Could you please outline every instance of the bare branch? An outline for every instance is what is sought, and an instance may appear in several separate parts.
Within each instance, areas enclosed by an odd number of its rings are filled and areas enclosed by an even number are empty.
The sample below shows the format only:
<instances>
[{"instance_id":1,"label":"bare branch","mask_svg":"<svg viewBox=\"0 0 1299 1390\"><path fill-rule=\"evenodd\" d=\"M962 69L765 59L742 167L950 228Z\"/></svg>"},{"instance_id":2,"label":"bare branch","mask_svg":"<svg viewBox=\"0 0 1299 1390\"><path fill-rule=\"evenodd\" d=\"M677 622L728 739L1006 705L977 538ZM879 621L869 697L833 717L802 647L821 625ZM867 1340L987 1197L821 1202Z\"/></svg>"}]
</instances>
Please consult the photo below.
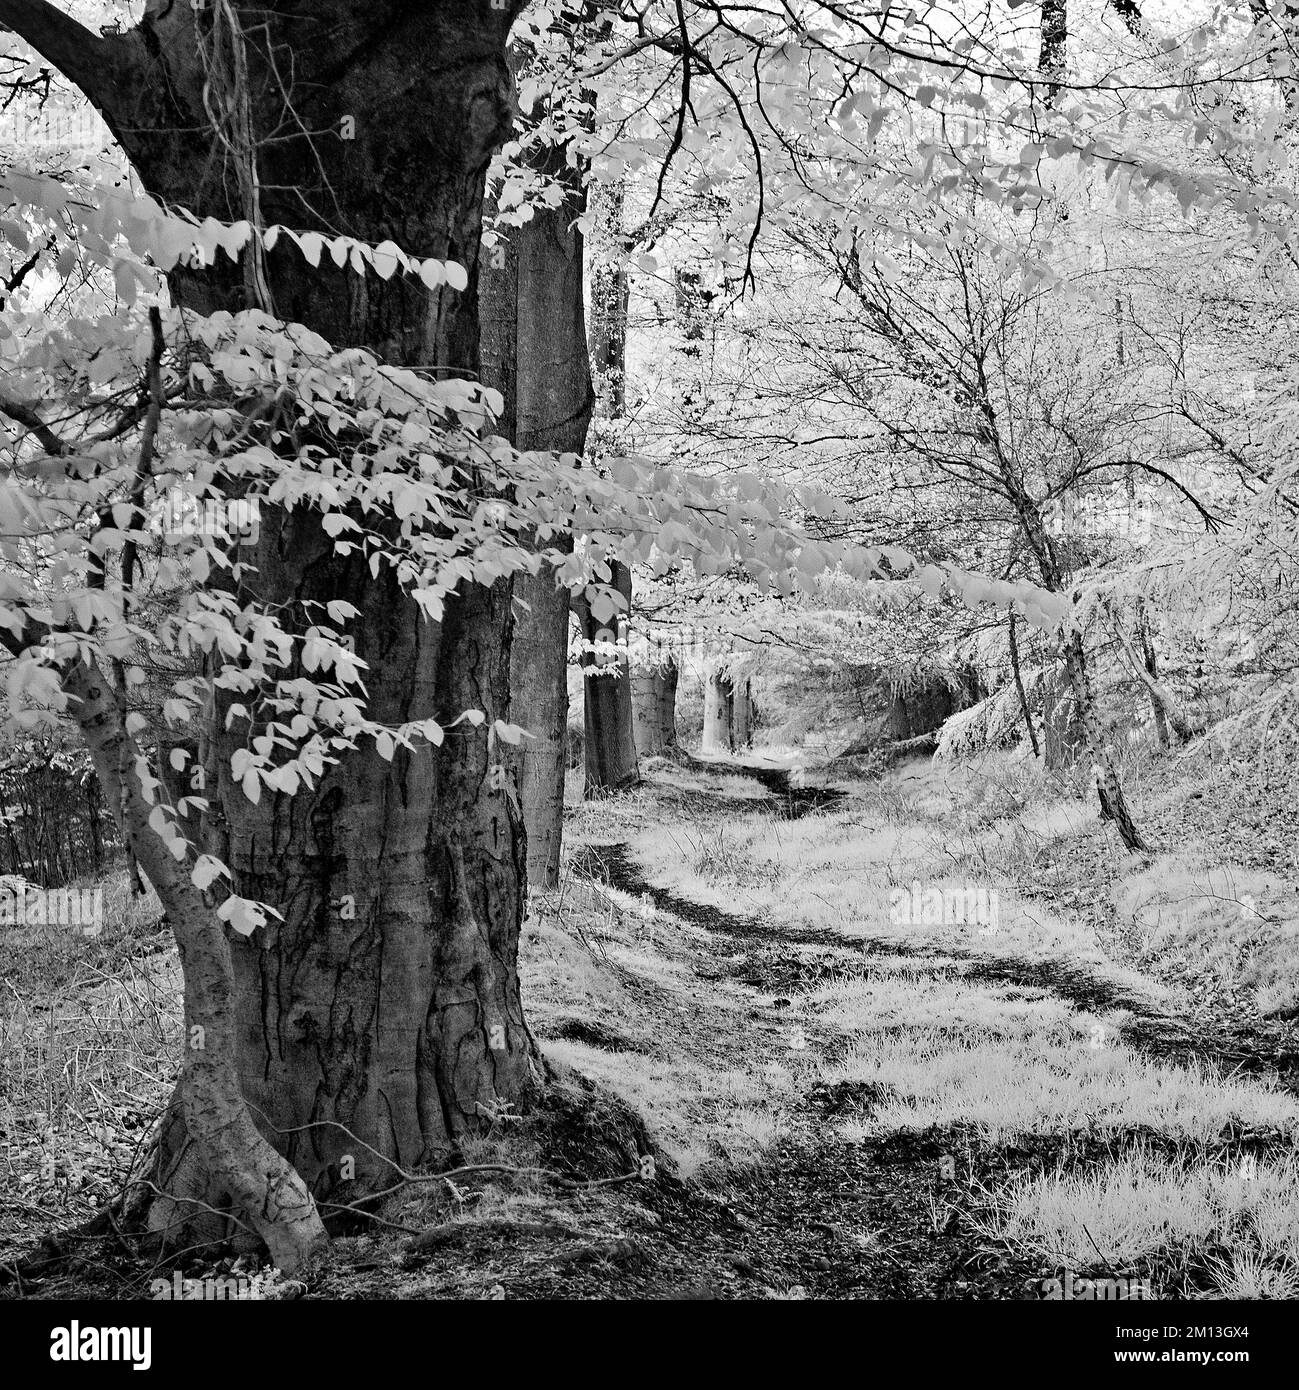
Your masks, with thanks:
<instances>
[{"instance_id":1,"label":"bare branch","mask_svg":"<svg viewBox=\"0 0 1299 1390\"><path fill-rule=\"evenodd\" d=\"M70 453L70 448L51 427L46 424L32 407L6 397L0 396L0 412L25 427L28 431L42 446L48 455L60 457Z\"/></svg>"}]
</instances>

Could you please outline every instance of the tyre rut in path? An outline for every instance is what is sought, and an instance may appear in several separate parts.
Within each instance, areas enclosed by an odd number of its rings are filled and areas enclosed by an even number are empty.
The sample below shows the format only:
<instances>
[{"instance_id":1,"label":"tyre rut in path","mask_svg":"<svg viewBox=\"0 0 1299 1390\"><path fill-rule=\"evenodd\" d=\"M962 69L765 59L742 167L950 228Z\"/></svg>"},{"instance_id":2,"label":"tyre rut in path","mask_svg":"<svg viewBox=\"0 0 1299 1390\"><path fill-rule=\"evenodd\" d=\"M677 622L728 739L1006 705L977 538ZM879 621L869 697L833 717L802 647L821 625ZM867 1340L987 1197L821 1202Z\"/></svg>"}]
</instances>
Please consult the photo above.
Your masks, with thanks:
<instances>
[{"instance_id":1,"label":"tyre rut in path","mask_svg":"<svg viewBox=\"0 0 1299 1390\"><path fill-rule=\"evenodd\" d=\"M940 1163L952 1144L946 1134L898 1134L856 1143L839 1135L835 1123L846 1112L867 1113L876 1098L871 1088L845 1083L811 1087L795 1134L775 1144L760 1163L727 1172L722 1193L664 1176L637 1193L639 1206L652 1213L653 1226L591 1250L506 1285L509 1297L723 1299L780 1296L847 1299L1015 1299L1035 1297L1040 1262L989 1246L962 1215L969 1196ZM831 931L785 932L770 923L725 912L647 883L627 843L587 845L573 855L573 867L637 899L648 895L657 909L697 928L745 944L747 960L765 956L761 979L741 969L732 979L756 989L791 988L808 979L809 961L770 955L791 944L818 947L839 971L860 947ZM989 1153L981 1165L981 1176L992 1179L1009 1161L1004 1153Z\"/></svg>"},{"instance_id":2,"label":"tyre rut in path","mask_svg":"<svg viewBox=\"0 0 1299 1390\"><path fill-rule=\"evenodd\" d=\"M1242 1028L1227 1034L1209 1035L1152 1007L1150 1000L1082 966L1058 960L1034 960L1013 955L994 957L946 944L939 953L884 938L856 937L849 939L830 929L788 929L767 920L735 914L653 885L644 876L627 842L587 845L574 855L574 866L631 897L649 898L655 907L695 927L764 949L770 958L763 963L767 978L741 977L744 983L782 990L818 980L834 967L810 965L793 953L781 959L780 943L922 960L953 959L965 967L964 977L973 981L1047 990L1085 1012L1124 1011L1131 1015L1118 1030L1124 1042L1155 1059L1177 1064L1205 1062L1226 1075L1234 1073L1274 1079L1285 1091L1299 1096L1299 1049L1281 1046L1261 1028Z\"/></svg>"},{"instance_id":3,"label":"tyre rut in path","mask_svg":"<svg viewBox=\"0 0 1299 1390\"><path fill-rule=\"evenodd\" d=\"M894 1133L855 1142L840 1136L834 1120L846 1111L866 1116L880 1098L868 1084L815 1085L806 1097L806 1126L797 1137L779 1142L757 1166L728 1175L723 1199L673 1178L651 1185L641 1203L653 1212L654 1227L632 1237L642 1260L608 1259L510 1291L510 1296L730 1298L803 1290L810 1298L1032 1299L1040 1296L1040 1280L1056 1273L1029 1256L990 1246L970 1223L971 1188L946 1179L942 1159L961 1152L960 1164L983 1186L1051 1168L1068 1157L1097 1160L1110 1152L1107 1142L1093 1135L1037 1135L995 1146L966 1128ZM1227 1046L1152 1008L1151 1000L1081 965L1011 956L996 958L955 947L930 950L889 939L846 937L832 930L785 928L767 918L740 915L649 883L628 842L586 845L574 855L573 867L700 930L744 944L746 965L709 975L765 991L798 988L875 954L954 964L969 979L1049 991L1085 1011L1125 1010L1132 1015L1120 1032L1132 1047L1171 1062L1204 1061L1223 1071L1279 1072L1282 1084L1295 1091L1298 1068L1260 1046L1250 1052L1236 1036ZM1223 1135L1214 1149L1270 1148L1271 1135ZM1164 1136L1150 1132L1146 1142L1176 1149ZM755 812L772 809L765 799L752 802Z\"/></svg>"},{"instance_id":4,"label":"tyre rut in path","mask_svg":"<svg viewBox=\"0 0 1299 1390\"><path fill-rule=\"evenodd\" d=\"M666 1176L638 1193L639 1205L652 1213L653 1226L590 1251L580 1263L570 1259L508 1284L508 1297L655 1298L717 1299L789 1295L841 1299L1033 1299L1049 1272L1033 1257L990 1246L968 1217L972 1190L946 1170L943 1160L959 1149L980 1184L994 1184L1023 1169L1049 1166L1059 1160L1059 1141L1041 1137L1024 1147L986 1145L977 1136L943 1131L900 1132L856 1142L838 1133L838 1120L854 1113L864 1118L882 1097L869 1084L817 1084L805 1095L796 1133L776 1144L758 1164L727 1172L721 1195ZM731 979L757 989L794 988L819 971L816 961L776 954L781 946L813 946L830 959L827 971L844 969L846 956L860 957L862 943L825 931L783 932L768 922L740 916L649 885L626 844L585 845L573 864L619 891L651 899L656 908L698 928L745 945L747 962ZM763 959L764 977L751 975L755 955ZM892 954L924 955L881 942Z\"/></svg>"}]
</instances>

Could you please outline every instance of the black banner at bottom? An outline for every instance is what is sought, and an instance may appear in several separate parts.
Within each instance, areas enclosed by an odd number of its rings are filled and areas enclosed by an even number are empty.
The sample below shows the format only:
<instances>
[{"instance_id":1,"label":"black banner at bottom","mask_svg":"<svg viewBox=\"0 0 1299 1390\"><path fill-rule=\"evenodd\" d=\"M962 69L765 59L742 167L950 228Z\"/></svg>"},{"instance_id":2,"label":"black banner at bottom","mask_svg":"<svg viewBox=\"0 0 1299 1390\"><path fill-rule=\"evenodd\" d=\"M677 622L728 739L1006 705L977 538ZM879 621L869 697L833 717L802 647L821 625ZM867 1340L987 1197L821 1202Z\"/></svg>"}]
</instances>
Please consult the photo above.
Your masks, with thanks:
<instances>
[{"instance_id":1,"label":"black banner at bottom","mask_svg":"<svg viewBox=\"0 0 1299 1390\"><path fill-rule=\"evenodd\" d=\"M1286 1303L1120 1303L1084 1302L831 1303L631 1302L602 1304L319 1301L254 1301L238 1307L222 1301L0 1302L4 1383L50 1385L126 1374L133 1382L150 1375L185 1381L304 1373L378 1390L377 1378L402 1375L412 1357L443 1378L463 1360L467 1374L497 1373L515 1356L524 1368L586 1379L598 1374L694 1376L718 1364L730 1379L749 1363L770 1375L773 1354L794 1357L803 1373L821 1364L867 1377L905 1366L907 1374L1051 1368L1077 1373L1107 1372L1119 1383L1159 1366L1231 1368L1277 1374L1293 1365L1293 1312Z\"/></svg>"}]
</instances>

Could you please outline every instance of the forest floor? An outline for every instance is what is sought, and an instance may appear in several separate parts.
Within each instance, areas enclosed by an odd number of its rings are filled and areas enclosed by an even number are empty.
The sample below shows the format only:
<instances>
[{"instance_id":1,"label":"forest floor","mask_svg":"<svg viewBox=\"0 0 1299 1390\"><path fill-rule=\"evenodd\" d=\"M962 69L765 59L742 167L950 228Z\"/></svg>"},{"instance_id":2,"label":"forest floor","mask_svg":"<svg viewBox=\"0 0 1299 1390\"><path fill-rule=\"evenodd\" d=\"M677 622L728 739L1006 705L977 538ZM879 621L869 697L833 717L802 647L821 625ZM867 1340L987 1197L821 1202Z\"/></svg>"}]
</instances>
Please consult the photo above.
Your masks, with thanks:
<instances>
[{"instance_id":1,"label":"forest floor","mask_svg":"<svg viewBox=\"0 0 1299 1390\"><path fill-rule=\"evenodd\" d=\"M525 1000L569 1118L505 1123L465 1159L563 1170L565 1185L534 1172L471 1174L399 1193L369 1230L341 1237L295 1295L340 1298L1042 1298L1087 1278L1115 1279L1121 1292L1154 1297L1299 1297L1299 1035L1299 878L1293 858L1293 788L1221 769L1146 765L1129 792L1160 852L1128 857L1088 804L1000 754L973 768L910 762L875 777L792 787L778 765L732 768L655 762L639 790L571 809L563 883L532 903L523 943ZM142 907L127 907L97 941L38 941L8 960L0 1050L0 1135L9 1172L0 1206L0 1261L91 1210L121 1177L173 1075L178 1026L175 956ZM98 1250L95 1257L6 1296L147 1296L155 1272ZM599 1097L619 1097L644 1120L654 1153L609 1155L625 1137ZM189 1276L231 1273L228 1262L187 1265Z\"/></svg>"}]
</instances>

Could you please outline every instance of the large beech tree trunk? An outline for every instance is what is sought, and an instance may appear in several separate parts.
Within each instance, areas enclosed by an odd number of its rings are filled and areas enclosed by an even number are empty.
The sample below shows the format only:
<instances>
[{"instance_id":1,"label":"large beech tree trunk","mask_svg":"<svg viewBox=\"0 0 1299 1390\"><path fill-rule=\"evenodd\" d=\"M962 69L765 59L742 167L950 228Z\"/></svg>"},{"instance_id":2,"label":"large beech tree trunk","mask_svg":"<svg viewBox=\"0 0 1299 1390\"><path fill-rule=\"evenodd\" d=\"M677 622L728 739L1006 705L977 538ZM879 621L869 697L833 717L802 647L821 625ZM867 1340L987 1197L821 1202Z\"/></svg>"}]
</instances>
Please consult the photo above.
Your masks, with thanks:
<instances>
[{"instance_id":1,"label":"large beech tree trunk","mask_svg":"<svg viewBox=\"0 0 1299 1390\"><path fill-rule=\"evenodd\" d=\"M679 673L675 658L669 651L651 663L640 667L632 673L633 718L636 749L640 756L661 756L672 752L678 745L675 717L675 707Z\"/></svg>"},{"instance_id":2,"label":"large beech tree trunk","mask_svg":"<svg viewBox=\"0 0 1299 1390\"><path fill-rule=\"evenodd\" d=\"M484 259L482 270L482 349L484 382L501 391L505 404L499 427L521 450L582 453L594 403L585 330L582 235L576 224L584 203L580 171L568 166L562 147L551 152L542 171L565 187L567 198L557 209L541 208ZM518 790L527 834L528 883L544 890L558 885L562 839L566 728L568 716L567 657L570 615L568 591L547 567L538 574L514 578L514 630L510 667L511 719L529 730L517 757Z\"/></svg>"},{"instance_id":3,"label":"large beech tree trunk","mask_svg":"<svg viewBox=\"0 0 1299 1390\"><path fill-rule=\"evenodd\" d=\"M437 625L425 620L385 569L376 580L356 557L338 557L311 513L264 510L258 541L236 597L276 605L347 598L362 612L352 631L367 672L372 718L400 722L484 710L485 728L460 727L440 747L383 759L367 744L305 791L249 803L227 771L230 754L260 730L239 719L226 730L227 700L216 701L206 743L215 793L207 833L223 848L240 894L276 905L284 920L227 943L234 987L228 1029L209 1033L208 1051L235 1037L239 1086L254 1119L319 1198L355 1174L354 1192L391 1184L392 1166L440 1160L503 1106L525 1106L543 1078L539 1055L524 1020L516 965L524 870L522 827L507 789L493 790L486 726L509 713L510 596L505 587L462 590ZM202 7L152 0L138 29L102 39L38 0L0 0L0 16L81 87L100 110L154 196L221 219L249 216L249 177L214 133L203 99L210 66L231 73L242 28L243 104L229 126L252 131L262 222L396 244L414 255L459 261L470 273L467 292L335 268L328 254L316 270L283 237L258 275L223 264L174 276L174 297L201 311L244 308L268 294L278 316L304 323L339 347L363 346L390 363L474 374L478 363L477 264L484 172L493 149L509 131L512 108L504 38L521 1L442 0L414 5L376 0L319 0L309 8L217 0ZM190 1199L243 1209L257 1199L231 1178L232 1155L216 1164L184 1082L162 1135L154 1180L184 1209ZM185 956L188 1007L197 903L163 898ZM247 1134L245 1162L255 1172L260 1152Z\"/></svg>"}]
</instances>

